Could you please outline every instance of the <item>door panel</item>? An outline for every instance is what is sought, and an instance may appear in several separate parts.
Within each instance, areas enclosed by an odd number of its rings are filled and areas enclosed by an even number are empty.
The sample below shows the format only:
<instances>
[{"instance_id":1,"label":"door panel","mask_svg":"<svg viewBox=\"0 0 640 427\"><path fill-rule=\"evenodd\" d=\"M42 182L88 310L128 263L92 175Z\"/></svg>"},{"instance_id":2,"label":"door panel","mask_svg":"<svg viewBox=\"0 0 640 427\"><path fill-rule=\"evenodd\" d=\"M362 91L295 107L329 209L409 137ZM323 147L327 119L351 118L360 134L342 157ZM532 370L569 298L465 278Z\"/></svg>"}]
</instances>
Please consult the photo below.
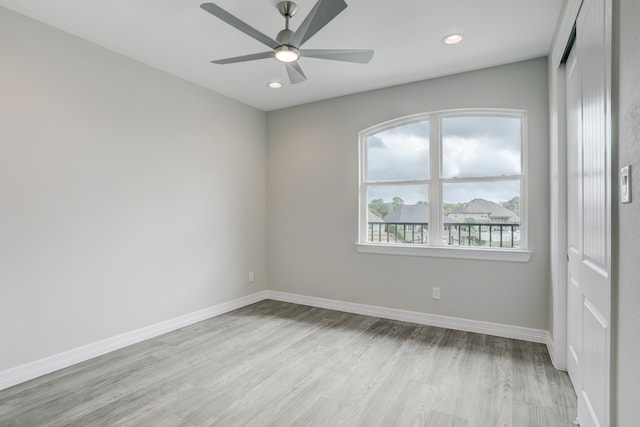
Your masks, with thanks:
<instances>
[{"instance_id":1,"label":"door panel","mask_svg":"<svg viewBox=\"0 0 640 427\"><path fill-rule=\"evenodd\" d=\"M583 306L583 343L585 357L583 361L582 380L582 395L584 402L583 414L578 414L582 426L599 425L608 425L602 422L606 419L606 389L603 385L607 379L606 370L602 368L607 366L606 349L608 345L608 322L605 317L588 298L585 298Z\"/></svg>"},{"instance_id":2,"label":"door panel","mask_svg":"<svg viewBox=\"0 0 640 427\"><path fill-rule=\"evenodd\" d=\"M568 318L571 319L568 323L569 328L567 336L568 340L568 358L567 369L575 389L578 390L580 386L580 377L579 373L580 359L582 348L582 323L581 319L582 315L582 293L577 280L575 276L569 275L568 303Z\"/></svg>"},{"instance_id":3,"label":"door panel","mask_svg":"<svg viewBox=\"0 0 640 427\"><path fill-rule=\"evenodd\" d=\"M583 150L582 160L583 168L583 218L584 224L583 237L584 241L583 252L585 259L589 260L602 271L608 271L607 216L607 168L605 127L607 111L605 101L607 92L605 66L604 0L585 0L578 18L579 48L582 65L581 69L583 112L582 128Z\"/></svg>"}]
</instances>

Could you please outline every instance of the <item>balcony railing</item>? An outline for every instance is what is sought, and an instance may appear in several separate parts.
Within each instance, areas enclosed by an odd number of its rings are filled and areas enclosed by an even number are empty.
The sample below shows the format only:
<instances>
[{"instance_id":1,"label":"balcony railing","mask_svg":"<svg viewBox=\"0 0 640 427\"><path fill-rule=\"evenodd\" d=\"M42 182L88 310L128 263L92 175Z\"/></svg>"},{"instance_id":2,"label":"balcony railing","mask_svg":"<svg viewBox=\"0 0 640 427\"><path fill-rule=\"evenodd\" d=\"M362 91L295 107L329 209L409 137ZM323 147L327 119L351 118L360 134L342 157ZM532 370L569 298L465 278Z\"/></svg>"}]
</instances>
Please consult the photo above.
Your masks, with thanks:
<instances>
[{"instance_id":1,"label":"balcony railing","mask_svg":"<svg viewBox=\"0 0 640 427\"><path fill-rule=\"evenodd\" d=\"M400 223L369 223L368 238L371 243L394 243L417 244L428 244L428 224Z\"/></svg>"},{"instance_id":2,"label":"balcony railing","mask_svg":"<svg viewBox=\"0 0 640 427\"><path fill-rule=\"evenodd\" d=\"M514 248L520 246L520 224L516 223L446 223L444 227L442 238L445 246L461 246ZM372 243L387 243L425 245L429 243L428 223L389 223L369 222L368 227L368 241Z\"/></svg>"}]
</instances>

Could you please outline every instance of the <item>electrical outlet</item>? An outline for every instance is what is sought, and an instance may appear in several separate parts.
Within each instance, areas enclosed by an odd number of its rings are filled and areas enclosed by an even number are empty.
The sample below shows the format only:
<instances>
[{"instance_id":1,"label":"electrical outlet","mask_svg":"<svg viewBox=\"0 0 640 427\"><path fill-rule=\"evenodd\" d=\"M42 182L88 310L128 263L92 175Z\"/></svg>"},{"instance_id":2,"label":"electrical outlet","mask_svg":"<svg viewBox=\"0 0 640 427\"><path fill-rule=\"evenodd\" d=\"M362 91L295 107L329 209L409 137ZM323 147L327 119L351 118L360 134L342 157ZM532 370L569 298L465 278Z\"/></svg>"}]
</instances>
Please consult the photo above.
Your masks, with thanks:
<instances>
[{"instance_id":1,"label":"electrical outlet","mask_svg":"<svg viewBox=\"0 0 640 427\"><path fill-rule=\"evenodd\" d=\"M255 276L254 277L254 272L249 272L248 277L250 283L254 282Z\"/></svg>"},{"instance_id":2,"label":"electrical outlet","mask_svg":"<svg viewBox=\"0 0 640 427\"><path fill-rule=\"evenodd\" d=\"M432 299L440 300L440 288L438 287L433 287L432 290Z\"/></svg>"}]
</instances>

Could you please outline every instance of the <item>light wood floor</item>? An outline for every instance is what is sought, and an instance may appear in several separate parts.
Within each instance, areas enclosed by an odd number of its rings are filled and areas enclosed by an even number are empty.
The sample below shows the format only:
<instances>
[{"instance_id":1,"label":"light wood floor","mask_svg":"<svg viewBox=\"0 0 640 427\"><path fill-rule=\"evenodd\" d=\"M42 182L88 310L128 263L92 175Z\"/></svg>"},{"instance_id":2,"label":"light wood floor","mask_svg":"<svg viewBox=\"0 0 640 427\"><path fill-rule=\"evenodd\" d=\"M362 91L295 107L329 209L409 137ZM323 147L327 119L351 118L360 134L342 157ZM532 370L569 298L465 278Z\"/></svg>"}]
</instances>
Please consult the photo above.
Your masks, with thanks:
<instances>
[{"instance_id":1,"label":"light wood floor","mask_svg":"<svg viewBox=\"0 0 640 427\"><path fill-rule=\"evenodd\" d=\"M543 345L271 301L264 301L65 369L0 392L0 426L239 426L428 426L441 427L474 426L488 427L501 426L572 426L576 405L575 396L566 373L555 370Z\"/></svg>"}]
</instances>

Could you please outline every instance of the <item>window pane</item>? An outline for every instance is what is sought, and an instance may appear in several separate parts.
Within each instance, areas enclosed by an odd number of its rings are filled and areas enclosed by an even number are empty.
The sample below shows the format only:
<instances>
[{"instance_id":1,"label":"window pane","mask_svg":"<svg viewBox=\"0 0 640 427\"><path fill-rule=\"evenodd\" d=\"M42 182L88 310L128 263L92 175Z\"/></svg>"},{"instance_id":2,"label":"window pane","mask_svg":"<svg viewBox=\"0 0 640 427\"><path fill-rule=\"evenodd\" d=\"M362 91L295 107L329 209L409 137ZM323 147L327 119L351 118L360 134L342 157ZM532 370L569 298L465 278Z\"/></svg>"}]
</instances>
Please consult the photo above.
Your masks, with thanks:
<instances>
[{"instance_id":1,"label":"window pane","mask_svg":"<svg viewBox=\"0 0 640 427\"><path fill-rule=\"evenodd\" d=\"M464 246L519 247L521 239L520 232L520 180L505 181L450 183L443 184L443 241L444 245Z\"/></svg>"},{"instance_id":2,"label":"window pane","mask_svg":"<svg viewBox=\"0 0 640 427\"><path fill-rule=\"evenodd\" d=\"M367 137L366 142L367 168L366 172L367 180L372 181L406 180L415 179L428 179L430 175L429 168L429 121L425 121L409 124L382 131Z\"/></svg>"},{"instance_id":3,"label":"window pane","mask_svg":"<svg viewBox=\"0 0 640 427\"><path fill-rule=\"evenodd\" d=\"M442 169L442 177L447 178L455 178L493 176L512 176L521 174L521 119L510 117L495 117L478 116L474 117L457 117L443 118L442 123Z\"/></svg>"},{"instance_id":4,"label":"window pane","mask_svg":"<svg viewBox=\"0 0 640 427\"><path fill-rule=\"evenodd\" d=\"M428 244L428 224L429 220L428 203L428 185L377 185L369 187L367 197L368 212L367 241L377 243L412 244Z\"/></svg>"}]
</instances>

